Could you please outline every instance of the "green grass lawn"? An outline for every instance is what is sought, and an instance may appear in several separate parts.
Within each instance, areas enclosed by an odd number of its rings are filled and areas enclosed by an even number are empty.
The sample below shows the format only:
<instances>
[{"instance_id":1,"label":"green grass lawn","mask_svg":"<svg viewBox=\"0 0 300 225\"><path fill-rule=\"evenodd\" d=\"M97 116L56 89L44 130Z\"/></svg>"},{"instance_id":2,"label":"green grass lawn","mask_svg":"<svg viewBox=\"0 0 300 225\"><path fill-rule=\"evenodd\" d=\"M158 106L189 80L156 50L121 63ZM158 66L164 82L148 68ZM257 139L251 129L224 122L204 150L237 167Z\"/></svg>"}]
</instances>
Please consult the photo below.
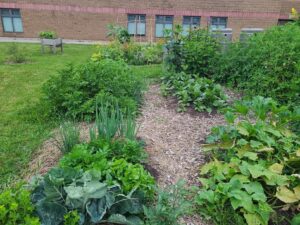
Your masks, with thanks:
<instances>
[{"instance_id":1,"label":"green grass lawn","mask_svg":"<svg viewBox=\"0 0 300 225\"><path fill-rule=\"evenodd\" d=\"M87 45L65 45L64 53L54 55L50 53L40 54L40 45L36 44L18 44L20 50L24 51L28 58L28 62L24 64L9 64L5 63L7 56L7 50L11 47L12 43L0 43L0 189L10 183L26 170L27 166L31 159L32 154L45 139L49 137L50 131L58 125L57 121L44 115L43 108L37 106L39 102L42 92L42 85L52 75L70 63L76 64L83 63L88 60L94 51L96 47ZM157 80L160 76L162 72L162 65L148 65L146 66L132 66L133 72L138 76L142 76L145 80L150 81Z\"/></svg>"},{"instance_id":2,"label":"green grass lawn","mask_svg":"<svg viewBox=\"0 0 300 225\"><path fill-rule=\"evenodd\" d=\"M29 61L25 64L5 64L7 56L7 51L12 44L10 43L0 43L0 187L10 183L10 181L18 176L21 172L25 170L33 152L49 134L49 132L56 124L54 120L41 116L41 111L36 106L41 94L41 89L42 85L49 77L58 72L56 71L63 68L69 63L78 64L87 60L92 54L95 49L94 46L82 45L65 45L64 53L54 55L50 53L40 54L40 45L36 44L18 44L20 50L25 52Z\"/></svg>"}]
</instances>

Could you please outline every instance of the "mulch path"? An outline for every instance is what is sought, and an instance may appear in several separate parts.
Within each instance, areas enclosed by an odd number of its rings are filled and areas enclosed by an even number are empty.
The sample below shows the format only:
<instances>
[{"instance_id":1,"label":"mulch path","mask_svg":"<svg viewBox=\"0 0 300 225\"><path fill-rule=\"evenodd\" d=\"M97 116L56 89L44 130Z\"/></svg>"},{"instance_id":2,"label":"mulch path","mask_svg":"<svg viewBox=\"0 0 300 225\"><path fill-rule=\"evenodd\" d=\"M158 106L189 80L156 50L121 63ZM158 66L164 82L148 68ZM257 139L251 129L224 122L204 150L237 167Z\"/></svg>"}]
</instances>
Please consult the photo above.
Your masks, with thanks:
<instances>
[{"instance_id":1,"label":"mulch path","mask_svg":"<svg viewBox=\"0 0 300 225\"><path fill-rule=\"evenodd\" d=\"M163 187L167 185L174 184L179 180L183 179L190 185L199 185L198 179L200 166L205 163L205 155L201 152L200 145L204 142L212 127L218 125L224 124L224 120L222 115L215 113L210 114L194 112L191 108L187 113L178 113L176 100L171 97L165 98L160 95L160 86L156 84L150 86L148 91L145 95L145 101L141 111L141 115L138 119L139 128L138 137L142 139L146 142L146 150L149 155L150 172L154 172L154 174L157 178L159 186ZM199 217L195 217L188 217L183 220L184 224L204 225Z\"/></svg>"}]
</instances>

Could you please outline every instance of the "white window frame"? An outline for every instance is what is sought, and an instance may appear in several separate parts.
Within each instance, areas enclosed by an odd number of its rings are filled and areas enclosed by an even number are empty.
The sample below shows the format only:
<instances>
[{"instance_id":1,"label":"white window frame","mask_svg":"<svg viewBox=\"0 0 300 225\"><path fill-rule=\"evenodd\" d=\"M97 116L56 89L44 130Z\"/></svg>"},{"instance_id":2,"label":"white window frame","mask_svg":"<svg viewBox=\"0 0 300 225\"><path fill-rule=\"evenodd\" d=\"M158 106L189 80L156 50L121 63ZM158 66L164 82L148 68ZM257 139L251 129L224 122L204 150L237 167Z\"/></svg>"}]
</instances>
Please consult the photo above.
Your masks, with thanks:
<instances>
[{"instance_id":1,"label":"white window frame","mask_svg":"<svg viewBox=\"0 0 300 225\"><path fill-rule=\"evenodd\" d=\"M166 25L170 25L172 26L171 30L173 30L174 18L174 16L172 15L156 15L155 28L155 37L159 38L163 38L164 36L164 30L167 30ZM157 35L157 26L158 24L163 25L163 34L161 35ZM170 23L167 19L167 17L170 17L171 21ZM160 20L159 17L163 17L163 20Z\"/></svg>"},{"instance_id":2,"label":"white window frame","mask_svg":"<svg viewBox=\"0 0 300 225\"><path fill-rule=\"evenodd\" d=\"M147 26L146 21L146 15L144 14L128 14L128 22L127 26L128 32L129 32L129 27L130 23L134 23L135 27L135 33L130 33L129 34L133 36L146 36L146 30ZM139 24L144 24L145 28L145 32L143 34L139 34L138 31ZM135 17L135 19L133 20L130 19L130 17ZM144 19L141 18L144 17Z\"/></svg>"}]
</instances>

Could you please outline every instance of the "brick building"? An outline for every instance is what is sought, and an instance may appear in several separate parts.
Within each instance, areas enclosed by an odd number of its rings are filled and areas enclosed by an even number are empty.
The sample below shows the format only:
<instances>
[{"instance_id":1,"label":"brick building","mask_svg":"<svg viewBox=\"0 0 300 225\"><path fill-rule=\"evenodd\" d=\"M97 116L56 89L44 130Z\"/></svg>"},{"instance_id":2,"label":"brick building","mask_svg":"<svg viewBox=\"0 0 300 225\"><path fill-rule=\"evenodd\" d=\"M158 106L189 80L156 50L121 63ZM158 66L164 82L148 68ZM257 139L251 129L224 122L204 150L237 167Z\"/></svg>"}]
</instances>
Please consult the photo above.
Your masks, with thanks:
<instances>
[{"instance_id":1,"label":"brick building","mask_svg":"<svg viewBox=\"0 0 300 225\"><path fill-rule=\"evenodd\" d=\"M213 29L222 28L232 28L234 36L238 38L241 28L265 28L288 21L291 8L293 7L300 11L300 0L191 0L101 0L0 0L0 14L1 18L0 33L0 37L37 37L40 31L50 30L57 32L59 36L68 39L95 40L106 40L107 24L116 24L128 27L129 32L137 38L141 40L153 41L163 35L163 29L167 29L172 28L174 24L182 24L185 30L195 26L205 27L209 26Z\"/></svg>"}]
</instances>

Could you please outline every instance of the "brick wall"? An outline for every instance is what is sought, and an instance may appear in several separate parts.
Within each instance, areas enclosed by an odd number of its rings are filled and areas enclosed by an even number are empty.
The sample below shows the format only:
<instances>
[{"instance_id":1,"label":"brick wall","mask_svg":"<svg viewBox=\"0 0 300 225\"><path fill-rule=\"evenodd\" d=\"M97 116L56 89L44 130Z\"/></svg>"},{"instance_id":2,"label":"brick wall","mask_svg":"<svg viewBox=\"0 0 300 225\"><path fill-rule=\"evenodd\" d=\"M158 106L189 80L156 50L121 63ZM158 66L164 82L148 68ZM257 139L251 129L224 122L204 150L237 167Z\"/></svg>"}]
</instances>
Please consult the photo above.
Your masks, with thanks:
<instances>
[{"instance_id":1,"label":"brick wall","mask_svg":"<svg viewBox=\"0 0 300 225\"><path fill-rule=\"evenodd\" d=\"M175 23L182 23L182 16L187 15L201 16L201 26L207 26L209 16L224 16L228 17L228 26L234 30L234 36L238 37L241 28L248 27L266 28L273 25L276 25L279 18L287 18L292 7L300 8L300 0L253 0L249 1L239 0L187 0L183 1L177 0L153 0L149 1L133 0L105 0L101 1L97 0L50 0L46 3L42 0L1 0L0 4L0 8L20 8L22 16L24 33L18 34L13 33L9 34L3 32L1 25L0 28L0 36L32 37L36 37L39 32L45 30L55 30L61 37L69 39L102 40L106 40L107 25L111 23L127 26L127 13L147 14L147 32L146 37L140 39L149 41L155 39L155 15L174 15L174 19Z\"/></svg>"}]
</instances>

